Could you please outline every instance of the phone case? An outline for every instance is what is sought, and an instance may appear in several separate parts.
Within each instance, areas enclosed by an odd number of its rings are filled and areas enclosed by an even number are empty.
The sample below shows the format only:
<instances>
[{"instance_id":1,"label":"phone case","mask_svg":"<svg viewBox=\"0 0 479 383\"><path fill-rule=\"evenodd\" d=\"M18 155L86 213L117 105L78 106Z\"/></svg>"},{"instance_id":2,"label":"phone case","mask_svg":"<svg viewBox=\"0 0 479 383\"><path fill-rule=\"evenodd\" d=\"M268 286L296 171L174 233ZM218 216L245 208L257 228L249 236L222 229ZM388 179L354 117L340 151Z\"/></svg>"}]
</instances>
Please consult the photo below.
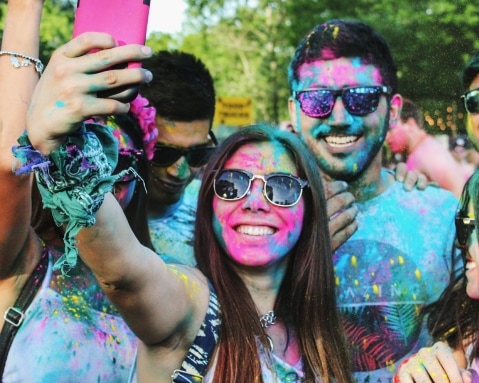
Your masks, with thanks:
<instances>
[{"instance_id":1,"label":"phone case","mask_svg":"<svg viewBox=\"0 0 479 383\"><path fill-rule=\"evenodd\" d=\"M85 32L103 32L108 33L114 37L119 46L132 43L144 45L146 38L147 27L150 5L150 0L78 0L75 15L73 34L73 38ZM111 89L106 91L98 92L97 96L101 98L112 98L126 102L130 102L137 96L139 86L127 86ZM129 62L127 68L137 68L141 67L141 62ZM126 67L126 64L122 66L116 66L120 69Z\"/></svg>"},{"instance_id":2,"label":"phone case","mask_svg":"<svg viewBox=\"0 0 479 383\"><path fill-rule=\"evenodd\" d=\"M92 31L108 33L113 36L119 45L123 45L131 43L144 44L146 39L147 25L150 6L150 0L78 0L74 23L73 34L73 38L84 32ZM140 63L131 63L135 66L140 66Z\"/></svg>"}]
</instances>

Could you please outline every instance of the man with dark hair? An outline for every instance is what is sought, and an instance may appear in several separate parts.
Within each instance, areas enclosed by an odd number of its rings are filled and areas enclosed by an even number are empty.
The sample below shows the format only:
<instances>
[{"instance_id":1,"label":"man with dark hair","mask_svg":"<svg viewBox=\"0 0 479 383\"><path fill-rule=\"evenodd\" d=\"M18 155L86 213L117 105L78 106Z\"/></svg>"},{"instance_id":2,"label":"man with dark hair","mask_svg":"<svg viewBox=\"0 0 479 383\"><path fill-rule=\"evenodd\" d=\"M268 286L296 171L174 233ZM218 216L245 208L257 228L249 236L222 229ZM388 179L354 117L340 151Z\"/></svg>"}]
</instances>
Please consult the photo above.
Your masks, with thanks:
<instances>
[{"instance_id":1,"label":"man with dark hair","mask_svg":"<svg viewBox=\"0 0 479 383\"><path fill-rule=\"evenodd\" d=\"M212 153L216 140L211 130L215 111L215 90L212 76L202 61L191 54L178 51L160 51L142 65L153 73L153 80L139 91L156 110L155 122L158 129L158 136L149 168L147 185L148 193L148 211L150 234L155 250L168 262L178 262L195 266L192 246L197 197L200 181L198 175Z\"/></svg>"},{"instance_id":2,"label":"man with dark hair","mask_svg":"<svg viewBox=\"0 0 479 383\"><path fill-rule=\"evenodd\" d=\"M404 98L400 118L395 126L392 126L387 133L386 142L393 153L405 153L408 170L414 170L420 172L426 176L430 182L434 182L439 186L452 192L455 196L459 198L462 192L466 179L461 168L449 150L448 146L443 145L437 138L432 135L427 133L424 126L424 116L419 106L409 99Z\"/></svg>"},{"instance_id":3,"label":"man with dark hair","mask_svg":"<svg viewBox=\"0 0 479 383\"><path fill-rule=\"evenodd\" d=\"M388 44L380 34L364 23L348 20L331 20L312 29L300 42L289 68L290 97L289 108L294 130L299 134L316 156L326 182L341 180L348 184L348 189L356 198L358 230L333 253L337 282L338 302L354 365L354 376L357 382L390 382L399 363L429 341L419 313L422 306L435 300L446 286L456 265L453 248L454 234L454 217L457 199L448 191L433 187L408 192L382 166L382 148L388 129L396 124L400 116L402 97L397 91L396 66Z\"/></svg>"}]
</instances>

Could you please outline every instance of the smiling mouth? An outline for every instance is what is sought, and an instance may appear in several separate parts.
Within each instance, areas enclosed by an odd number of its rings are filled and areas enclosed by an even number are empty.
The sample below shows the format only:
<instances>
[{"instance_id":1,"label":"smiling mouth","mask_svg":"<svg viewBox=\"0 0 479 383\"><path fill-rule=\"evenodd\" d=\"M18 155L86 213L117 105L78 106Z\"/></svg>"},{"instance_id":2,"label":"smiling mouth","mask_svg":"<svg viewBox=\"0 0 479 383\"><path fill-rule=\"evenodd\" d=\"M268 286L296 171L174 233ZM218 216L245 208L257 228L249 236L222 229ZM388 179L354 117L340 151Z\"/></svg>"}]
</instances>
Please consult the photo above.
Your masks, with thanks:
<instances>
[{"instance_id":1,"label":"smiling mouth","mask_svg":"<svg viewBox=\"0 0 479 383\"><path fill-rule=\"evenodd\" d=\"M359 140L360 136L352 135L348 136L325 136L324 139L328 145L332 146L333 147L347 147L352 145L358 140Z\"/></svg>"},{"instance_id":2,"label":"smiling mouth","mask_svg":"<svg viewBox=\"0 0 479 383\"><path fill-rule=\"evenodd\" d=\"M235 230L239 233L252 236L265 236L272 235L276 232L273 228L266 226L257 226L241 225L235 228Z\"/></svg>"}]
</instances>

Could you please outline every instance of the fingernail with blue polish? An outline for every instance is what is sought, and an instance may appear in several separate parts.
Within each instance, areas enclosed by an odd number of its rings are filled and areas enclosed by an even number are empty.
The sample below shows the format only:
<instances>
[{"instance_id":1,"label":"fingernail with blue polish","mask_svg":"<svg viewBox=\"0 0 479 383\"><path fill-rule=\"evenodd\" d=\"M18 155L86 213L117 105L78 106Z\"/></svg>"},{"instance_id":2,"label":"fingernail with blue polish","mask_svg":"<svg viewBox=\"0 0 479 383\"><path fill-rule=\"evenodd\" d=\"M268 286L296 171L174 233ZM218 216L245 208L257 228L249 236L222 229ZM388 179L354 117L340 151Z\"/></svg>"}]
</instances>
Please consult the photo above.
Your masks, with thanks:
<instances>
[{"instance_id":1,"label":"fingernail with blue polish","mask_svg":"<svg viewBox=\"0 0 479 383\"><path fill-rule=\"evenodd\" d=\"M144 70L145 76L145 80L147 83L152 81L151 80L153 79L153 75L152 74L149 70L145 69Z\"/></svg>"}]
</instances>

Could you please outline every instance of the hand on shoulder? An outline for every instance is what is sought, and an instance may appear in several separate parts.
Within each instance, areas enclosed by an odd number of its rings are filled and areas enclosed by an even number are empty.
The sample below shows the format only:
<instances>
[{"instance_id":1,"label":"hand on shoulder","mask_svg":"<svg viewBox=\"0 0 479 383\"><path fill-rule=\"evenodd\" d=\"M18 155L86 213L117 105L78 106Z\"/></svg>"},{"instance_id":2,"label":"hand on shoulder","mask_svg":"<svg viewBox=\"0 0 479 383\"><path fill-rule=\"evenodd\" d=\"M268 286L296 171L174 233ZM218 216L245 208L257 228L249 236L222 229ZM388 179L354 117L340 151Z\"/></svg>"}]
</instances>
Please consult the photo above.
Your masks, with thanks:
<instances>
[{"instance_id":1,"label":"hand on shoulder","mask_svg":"<svg viewBox=\"0 0 479 383\"><path fill-rule=\"evenodd\" d=\"M394 172L394 176L396 181L403 183L404 190L409 191L413 190L415 188L419 190L425 190L428 185L430 185L426 176L419 172L412 170L408 170L406 163L401 162L396 165Z\"/></svg>"},{"instance_id":2,"label":"hand on shoulder","mask_svg":"<svg viewBox=\"0 0 479 383\"><path fill-rule=\"evenodd\" d=\"M394 379L394 383L434 382L435 383L472 383L472 378L471 373L460 367L451 348L445 342L437 342L431 347L420 348L419 352L404 360L399 367Z\"/></svg>"}]
</instances>

